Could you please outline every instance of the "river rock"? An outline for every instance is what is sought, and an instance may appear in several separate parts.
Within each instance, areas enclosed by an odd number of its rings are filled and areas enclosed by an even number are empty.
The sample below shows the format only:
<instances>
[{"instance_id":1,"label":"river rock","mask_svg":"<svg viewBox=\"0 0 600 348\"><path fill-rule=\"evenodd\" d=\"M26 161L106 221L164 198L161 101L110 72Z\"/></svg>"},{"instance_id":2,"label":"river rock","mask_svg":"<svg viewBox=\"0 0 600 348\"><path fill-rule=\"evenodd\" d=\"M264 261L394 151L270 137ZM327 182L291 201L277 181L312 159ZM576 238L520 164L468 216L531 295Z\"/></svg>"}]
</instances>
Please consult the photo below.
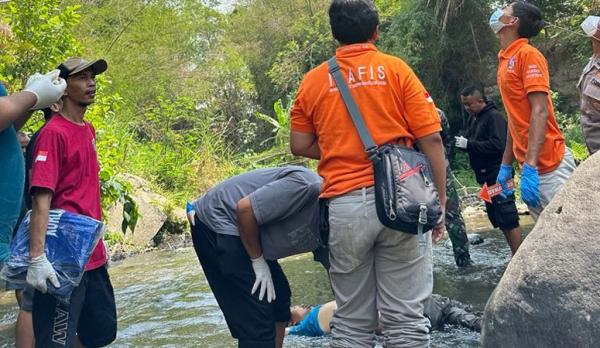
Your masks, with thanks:
<instances>
[{"instance_id":1,"label":"river rock","mask_svg":"<svg viewBox=\"0 0 600 348\"><path fill-rule=\"evenodd\" d=\"M133 233L128 229L124 239L137 248L143 248L152 240L164 224L167 219L167 215L164 210L167 200L165 197L152 191L151 186L147 181L139 177L128 174L122 174L120 177L131 184L133 193L131 195L137 204L140 215ZM108 231L121 231L121 225L123 218L123 204L117 203L109 209L108 216Z\"/></svg>"},{"instance_id":2,"label":"river rock","mask_svg":"<svg viewBox=\"0 0 600 348\"><path fill-rule=\"evenodd\" d=\"M484 241L483 237L481 235L472 233L474 234L469 234L467 235L469 243L472 245L478 245L483 243Z\"/></svg>"},{"instance_id":3,"label":"river rock","mask_svg":"<svg viewBox=\"0 0 600 348\"><path fill-rule=\"evenodd\" d=\"M600 181L597 176L600 171L600 152L580 165L572 176L542 213L537 223L512 259L498 285L486 305L481 340L482 347L600 347L600 275L598 264L600 257Z\"/></svg>"}]
</instances>

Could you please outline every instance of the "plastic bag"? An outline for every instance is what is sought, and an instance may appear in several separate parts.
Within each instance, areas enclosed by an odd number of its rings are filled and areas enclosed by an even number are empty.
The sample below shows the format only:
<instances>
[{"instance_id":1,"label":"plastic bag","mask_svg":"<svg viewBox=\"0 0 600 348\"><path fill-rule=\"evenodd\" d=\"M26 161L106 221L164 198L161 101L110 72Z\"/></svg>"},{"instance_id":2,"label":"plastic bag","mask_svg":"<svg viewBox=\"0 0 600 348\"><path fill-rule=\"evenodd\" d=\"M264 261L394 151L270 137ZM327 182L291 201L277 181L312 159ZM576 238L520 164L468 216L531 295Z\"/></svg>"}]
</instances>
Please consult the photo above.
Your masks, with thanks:
<instances>
[{"instance_id":1,"label":"plastic bag","mask_svg":"<svg viewBox=\"0 0 600 348\"><path fill-rule=\"evenodd\" d=\"M72 213L58 209L50 209L45 245L45 250L47 258L57 273L60 284L59 288L54 287L50 282L47 283L48 293L54 296L63 303L68 303L72 292L78 285L83 275L85 266L104 232L104 223L83 215ZM0 273L0 277L10 283L20 286L25 286L27 270L29 262L29 232L31 211L29 211L19 226L17 233L10 246L10 255Z\"/></svg>"}]
</instances>

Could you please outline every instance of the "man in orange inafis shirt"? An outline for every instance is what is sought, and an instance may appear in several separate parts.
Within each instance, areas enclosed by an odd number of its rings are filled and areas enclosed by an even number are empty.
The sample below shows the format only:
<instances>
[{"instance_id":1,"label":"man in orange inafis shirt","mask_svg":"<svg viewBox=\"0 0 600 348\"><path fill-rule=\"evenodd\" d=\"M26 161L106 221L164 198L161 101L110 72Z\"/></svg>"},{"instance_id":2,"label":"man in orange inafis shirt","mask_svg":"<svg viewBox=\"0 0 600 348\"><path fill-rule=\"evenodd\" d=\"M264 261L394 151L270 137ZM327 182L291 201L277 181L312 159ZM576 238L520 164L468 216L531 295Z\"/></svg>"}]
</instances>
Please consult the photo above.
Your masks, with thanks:
<instances>
[{"instance_id":1,"label":"man in orange inafis shirt","mask_svg":"<svg viewBox=\"0 0 600 348\"><path fill-rule=\"evenodd\" d=\"M318 171L324 181L320 196L329 200L329 220L330 276L338 308L332 322L332 347L367 347L375 345L375 331L380 321L384 333L385 347L419 347L429 345L430 321L423 315L423 303L431 295L433 280L432 273L431 242L442 238L445 230L443 222L426 235L428 239L426 252L422 254L418 247L417 236L384 227L377 218L373 188L374 181L372 166L327 66L325 62L306 74L300 86L291 115L291 149L294 154L319 160ZM373 43L378 38L378 13L370 0L333 0L328 11L333 35L340 45L336 52L337 61L374 141L379 145L398 142L410 145L416 142L432 163L434 180L443 207L446 203L444 150L440 135L441 124L433 101L410 67L400 59L379 52ZM378 308L382 314L378 321Z\"/></svg>"},{"instance_id":2,"label":"man in orange inafis shirt","mask_svg":"<svg viewBox=\"0 0 600 348\"><path fill-rule=\"evenodd\" d=\"M522 169L520 182L522 199L527 205L535 221L543 209L547 205L573 172L575 165L571 152L565 145L563 136L557 124L550 95L550 86L548 64L542 53L528 43L528 38L536 36L545 25L539 9L530 3L519 1L495 11L490 18L490 26L499 38L502 49L499 53L499 64L497 78L500 91L508 116L508 129L506 147L497 181L502 184L505 194L509 194L513 191L507 189L506 183L512 176L513 164L515 157Z\"/></svg>"}]
</instances>

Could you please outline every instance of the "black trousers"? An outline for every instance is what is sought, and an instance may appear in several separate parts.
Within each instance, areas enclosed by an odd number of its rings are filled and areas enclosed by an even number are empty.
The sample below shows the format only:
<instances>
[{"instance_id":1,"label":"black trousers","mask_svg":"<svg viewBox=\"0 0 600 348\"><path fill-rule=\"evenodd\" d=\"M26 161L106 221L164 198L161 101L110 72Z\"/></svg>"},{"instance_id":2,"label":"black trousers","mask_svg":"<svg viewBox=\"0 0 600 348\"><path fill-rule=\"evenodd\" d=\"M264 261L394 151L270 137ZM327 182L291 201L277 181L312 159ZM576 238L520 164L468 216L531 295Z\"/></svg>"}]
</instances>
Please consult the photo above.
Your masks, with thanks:
<instances>
[{"instance_id":1,"label":"black trousers","mask_svg":"<svg viewBox=\"0 0 600 348\"><path fill-rule=\"evenodd\" d=\"M217 234L197 219L192 230L192 237L195 250L209 285L223 313L232 336L237 339L240 348L266 348L275 347L275 322L288 322L290 318L291 291L287 279L280 266L276 261L268 261L275 289L276 298L273 302L268 303L265 296L261 302L258 298L259 290L252 296L251 291L255 280L255 276L250 259L242 244L239 236Z\"/></svg>"}]
</instances>

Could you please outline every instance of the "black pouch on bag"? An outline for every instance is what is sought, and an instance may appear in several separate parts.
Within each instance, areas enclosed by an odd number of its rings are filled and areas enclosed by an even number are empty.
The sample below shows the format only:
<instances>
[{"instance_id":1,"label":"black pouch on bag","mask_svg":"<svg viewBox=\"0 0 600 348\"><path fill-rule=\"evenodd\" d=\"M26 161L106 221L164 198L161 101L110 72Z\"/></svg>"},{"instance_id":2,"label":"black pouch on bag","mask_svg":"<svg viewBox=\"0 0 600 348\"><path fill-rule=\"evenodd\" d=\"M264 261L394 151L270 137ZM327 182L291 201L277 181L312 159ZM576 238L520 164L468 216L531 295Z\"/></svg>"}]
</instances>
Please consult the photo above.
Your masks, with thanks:
<instances>
[{"instance_id":1,"label":"black pouch on bag","mask_svg":"<svg viewBox=\"0 0 600 348\"><path fill-rule=\"evenodd\" d=\"M374 183L376 207L378 218L384 226L407 233L419 235L421 247L425 242L422 234L431 229L442 220L442 212L438 194L432 180L430 163L425 155L411 148L392 144L387 144L379 146L375 144L366 126L358 108L341 73L335 57L333 57L328 61L329 71L335 81L344 103L364 146L369 158L372 162L374 173Z\"/></svg>"},{"instance_id":2,"label":"black pouch on bag","mask_svg":"<svg viewBox=\"0 0 600 348\"><path fill-rule=\"evenodd\" d=\"M375 189L376 207L379 220L384 225L394 229L413 234L418 234L419 226L425 231L430 230L441 221L442 214L439 202L439 197L432 180L430 165L425 155L412 149L395 145L384 145L377 148L372 157L375 180Z\"/></svg>"},{"instance_id":3,"label":"black pouch on bag","mask_svg":"<svg viewBox=\"0 0 600 348\"><path fill-rule=\"evenodd\" d=\"M328 201L325 199L319 199L319 222L320 244L313 252L313 257L314 261L319 261L328 272L330 267L329 256L328 240L329 238L329 212Z\"/></svg>"}]
</instances>

